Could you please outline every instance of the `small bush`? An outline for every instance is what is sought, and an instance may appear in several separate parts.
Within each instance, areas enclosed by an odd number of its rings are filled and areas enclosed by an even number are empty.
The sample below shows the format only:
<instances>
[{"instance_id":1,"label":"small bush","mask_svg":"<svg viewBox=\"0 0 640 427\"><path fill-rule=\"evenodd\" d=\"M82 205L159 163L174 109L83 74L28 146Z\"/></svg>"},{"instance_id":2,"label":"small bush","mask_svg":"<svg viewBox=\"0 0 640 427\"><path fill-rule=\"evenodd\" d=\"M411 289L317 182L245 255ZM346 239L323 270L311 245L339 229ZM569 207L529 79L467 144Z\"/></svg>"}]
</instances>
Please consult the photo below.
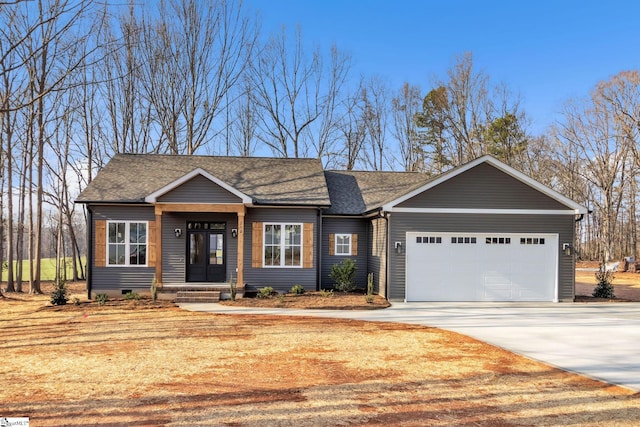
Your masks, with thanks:
<instances>
[{"instance_id":1,"label":"small bush","mask_svg":"<svg viewBox=\"0 0 640 427\"><path fill-rule=\"evenodd\" d=\"M81 302L79 298L78 297L74 297L73 299L73 303L76 305L80 305Z\"/></svg>"},{"instance_id":2,"label":"small bush","mask_svg":"<svg viewBox=\"0 0 640 427\"><path fill-rule=\"evenodd\" d=\"M155 301L156 303L158 294L157 281L155 275L154 276L150 290L151 297L154 303Z\"/></svg>"},{"instance_id":3,"label":"small bush","mask_svg":"<svg viewBox=\"0 0 640 427\"><path fill-rule=\"evenodd\" d=\"M237 283L234 281L233 276L231 276L229 284L230 288L230 297L232 301L235 301L236 300L237 292Z\"/></svg>"},{"instance_id":4,"label":"small bush","mask_svg":"<svg viewBox=\"0 0 640 427\"><path fill-rule=\"evenodd\" d=\"M614 292L614 288L612 284L614 277L614 272L606 269L606 265L603 263L601 263L598 270L595 274L597 284L593 291L592 296L598 298L606 298L610 299L615 298Z\"/></svg>"},{"instance_id":5,"label":"small bush","mask_svg":"<svg viewBox=\"0 0 640 427\"><path fill-rule=\"evenodd\" d=\"M133 292L129 292L124 295L124 299L127 300L140 300L141 296L137 293Z\"/></svg>"},{"instance_id":6,"label":"small bush","mask_svg":"<svg viewBox=\"0 0 640 427\"><path fill-rule=\"evenodd\" d=\"M321 289L320 291L320 295L323 297L327 298L329 297L333 297L333 290L329 290Z\"/></svg>"},{"instance_id":7,"label":"small bush","mask_svg":"<svg viewBox=\"0 0 640 427\"><path fill-rule=\"evenodd\" d=\"M335 281L334 289L343 292L352 292L356 287L354 281L355 275L357 268L353 259L347 258L339 264L333 264L329 277Z\"/></svg>"},{"instance_id":8,"label":"small bush","mask_svg":"<svg viewBox=\"0 0 640 427\"><path fill-rule=\"evenodd\" d=\"M99 305L105 305L105 304L108 300L108 295L106 294L97 294L96 297L96 301L97 301Z\"/></svg>"},{"instance_id":9,"label":"small bush","mask_svg":"<svg viewBox=\"0 0 640 427\"><path fill-rule=\"evenodd\" d=\"M366 302L370 304L373 303L374 299L374 294L373 273L369 273L367 276L367 292L365 296L365 298Z\"/></svg>"},{"instance_id":10,"label":"small bush","mask_svg":"<svg viewBox=\"0 0 640 427\"><path fill-rule=\"evenodd\" d=\"M51 294L51 303L54 305L66 305L68 301L67 292L68 292L64 281L58 281L56 284L54 289Z\"/></svg>"},{"instance_id":11,"label":"small bush","mask_svg":"<svg viewBox=\"0 0 640 427\"><path fill-rule=\"evenodd\" d=\"M299 295L304 294L305 290L304 287L298 284L295 284L290 290L289 292L293 294Z\"/></svg>"},{"instance_id":12,"label":"small bush","mask_svg":"<svg viewBox=\"0 0 640 427\"><path fill-rule=\"evenodd\" d=\"M271 297L274 292L273 288L269 286L259 289L257 296L259 298L271 298Z\"/></svg>"}]
</instances>

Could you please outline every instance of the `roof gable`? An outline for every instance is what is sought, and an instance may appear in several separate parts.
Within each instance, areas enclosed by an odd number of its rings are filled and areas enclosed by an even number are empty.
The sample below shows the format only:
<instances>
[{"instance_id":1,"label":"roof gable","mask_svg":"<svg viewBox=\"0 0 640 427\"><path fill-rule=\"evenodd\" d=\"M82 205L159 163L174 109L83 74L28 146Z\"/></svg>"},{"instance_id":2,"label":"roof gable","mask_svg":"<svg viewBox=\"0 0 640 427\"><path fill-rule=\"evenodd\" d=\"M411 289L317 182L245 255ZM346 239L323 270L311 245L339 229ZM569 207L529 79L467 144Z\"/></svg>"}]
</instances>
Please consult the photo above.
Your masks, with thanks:
<instances>
[{"instance_id":1,"label":"roof gable","mask_svg":"<svg viewBox=\"0 0 640 427\"><path fill-rule=\"evenodd\" d=\"M487 155L449 171L413 190L385 204L382 208L387 211L416 208L418 204L425 209L481 209L480 206L474 205L465 198L465 193L477 195L482 190L481 198L484 206L493 209L533 209L541 211L565 211L569 210L577 214L588 213L587 209L507 165L492 157ZM491 182L492 178L503 193L497 192L493 198L487 199L487 189L492 187ZM508 184L505 189L504 184Z\"/></svg>"},{"instance_id":2,"label":"roof gable","mask_svg":"<svg viewBox=\"0 0 640 427\"><path fill-rule=\"evenodd\" d=\"M238 202L240 201L245 204L252 204L252 198L234 188L226 183L200 168L197 168L174 181L169 183L156 191L145 197L145 202L150 203L156 203L160 197L167 195L182 186L188 185L186 183L193 182L198 177L202 177L225 190L240 199Z\"/></svg>"}]
</instances>

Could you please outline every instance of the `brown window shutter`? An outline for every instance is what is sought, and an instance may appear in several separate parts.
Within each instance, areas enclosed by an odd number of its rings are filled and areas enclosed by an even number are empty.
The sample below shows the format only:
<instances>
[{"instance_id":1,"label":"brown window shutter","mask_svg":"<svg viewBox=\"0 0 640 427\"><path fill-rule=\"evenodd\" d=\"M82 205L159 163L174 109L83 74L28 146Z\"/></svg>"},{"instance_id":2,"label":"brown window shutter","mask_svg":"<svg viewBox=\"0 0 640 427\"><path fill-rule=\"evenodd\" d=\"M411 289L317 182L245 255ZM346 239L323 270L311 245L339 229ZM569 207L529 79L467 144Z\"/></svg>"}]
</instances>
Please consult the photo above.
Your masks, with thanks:
<instances>
[{"instance_id":1,"label":"brown window shutter","mask_svg":"<svg viewBox=\"0 0 640 427\"><path fill-rule=\"evenodd\" d=\"M148 267L156 267L156 236L157 232L156 227L156 221L148 221L148 229L147 236L148 234L147 247L147 263Z\"/></svg>"},{"instance_id":2,"label":"brown window shutter","mask_svg":"<svg viewBox=\"0 0 640 427\"><path fill-rule=\"evenodd\" d=\"M303 268L313 268L313 255L314 235L313 237L314 223L303 223Z\"/></svg>"},{"instance_id":3,"label":"brown window shutter","mask_svg":"<svg viewBox=\"0 0 640 427\"><path fill-rule=\"evenodd\" d=\"M105 267L106 265L106 220L95 220L95 233L94 240L95 244L94 251L94 265L97 267Z\"/></svg>"},{"instance_id":4,"label":"brown window shutter","mask_svg":"<svg viewBox=\"0 0 640 427\"><path fill-rule=\"evenodd\" d=\"M328 254L331 256L335 255L335 234L331 233L329 235Z\"/></svg>"},{"instance_id":5,"label":"brown window shutter","mask_svg":"<svg viewBox=\"0 0 640 427\"><path fill-rule=\"evenodd\" d=\"M351 255L353 256L357 256L358 254L358 235L356 234L352 234L351 237Z\"/></svg>"},{"instance_id":6,"label":"brown window shutter","mask_svg":"<svg viewBox=\"0 0 640 427\"><path fill-rule=\"evenodd\" d=\"M263 222L253 222L252 227L252 268L262 268L263 264L262 254L263 254Z\"/></svg>"}]
</instances>

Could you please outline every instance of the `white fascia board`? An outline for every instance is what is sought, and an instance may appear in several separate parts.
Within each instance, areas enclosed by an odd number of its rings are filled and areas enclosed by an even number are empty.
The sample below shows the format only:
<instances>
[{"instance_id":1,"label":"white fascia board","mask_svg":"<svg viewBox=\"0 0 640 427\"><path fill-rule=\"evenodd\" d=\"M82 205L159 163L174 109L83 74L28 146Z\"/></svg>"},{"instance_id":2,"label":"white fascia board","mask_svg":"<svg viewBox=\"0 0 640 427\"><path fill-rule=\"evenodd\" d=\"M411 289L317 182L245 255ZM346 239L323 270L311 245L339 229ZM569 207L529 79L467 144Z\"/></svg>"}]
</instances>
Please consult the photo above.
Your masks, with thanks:
<instances>
[{"instance_id":1,"label":"white fascia board","mask_svg":"<svg viewBox=\"0 0 640 427\"><path fill-rule=\"evenodd\" d=\"M411 208L393 207L390 212L395 213L419 213L442 214L488 214L527 215L576 215L581 213L573 209L561 210L527 209L480 209L458 208Z\"/></svg>"},{"instance_id":2,"label":"white fascia board","mask_svg":"<svg viewBox=\"0 0 640 427\"><path fill-rule=\"evenodd\" d=\"M383 205L381 210L388 211L397 211L394 207L399 204L464 172L482 163L488 163L518 180L572 209L577 214L586 214L589 212L587 208L569 199L557 192L545 186L511 167L489 155L485 155L474 160L459 167L446 172L432 181L398 198Z\"/></svg>"},{"instance_id":3,"label":"white fascia board","mask_svg":"<svg viewBox=\"0 0 640 427\"><path fill-rule=\"evenodd\" d=\"M253 200L250 197L212 175L201 168L197 168L189 173L174 181L145 197L145 202L150 203L155 203L159 197L189 181L198 175L202 176L240 198L244 204L251 205Z\"/></svg>"}]
</instances>

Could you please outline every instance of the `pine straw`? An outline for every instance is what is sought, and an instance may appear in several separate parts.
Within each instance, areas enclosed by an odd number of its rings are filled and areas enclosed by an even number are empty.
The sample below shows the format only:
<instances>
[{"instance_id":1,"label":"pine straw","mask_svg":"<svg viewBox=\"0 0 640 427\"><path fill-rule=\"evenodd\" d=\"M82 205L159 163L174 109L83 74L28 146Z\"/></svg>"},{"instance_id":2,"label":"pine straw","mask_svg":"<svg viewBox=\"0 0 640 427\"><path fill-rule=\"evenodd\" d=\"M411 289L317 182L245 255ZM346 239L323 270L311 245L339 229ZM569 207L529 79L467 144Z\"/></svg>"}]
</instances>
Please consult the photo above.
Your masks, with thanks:
<instances>
[{"instance_id":1,"label":"pine straw","mask_svg":"<svg viewBox=\"0 0 640 427\"><path fill-rule=\"evenodd\" d=\"M458 334L419 326L310 318L220 315L188 312L172 307L127 304L123 307L88 305L63 308L42 307L47 298L28 297L23 300L0 300L0 325L3 331L0 352L5 362L0 395L2 417L29 416L32 426L141 425L323 426L328 425L482 425L489 426L538 425L636 425L640 416L640 394L552 368Z\"/></svg>"}]
</instances>

